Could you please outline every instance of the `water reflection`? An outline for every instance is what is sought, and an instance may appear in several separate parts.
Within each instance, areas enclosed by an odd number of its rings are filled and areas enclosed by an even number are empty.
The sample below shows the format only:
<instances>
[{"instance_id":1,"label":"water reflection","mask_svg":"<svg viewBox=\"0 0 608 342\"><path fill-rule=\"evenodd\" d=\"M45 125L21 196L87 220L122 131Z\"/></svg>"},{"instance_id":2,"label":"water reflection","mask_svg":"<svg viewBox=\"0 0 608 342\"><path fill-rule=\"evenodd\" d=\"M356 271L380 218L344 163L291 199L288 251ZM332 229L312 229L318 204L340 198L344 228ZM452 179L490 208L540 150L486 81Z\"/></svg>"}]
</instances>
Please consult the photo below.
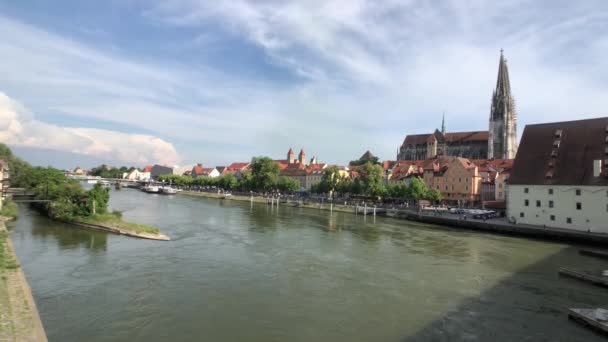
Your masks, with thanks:
<instances>
[{"instance_id":1,"label":"water reflection","mask_svg":"<svg viewBox=\"0 0 608 342\"><path fill-rule=\"evenodd\" d=\"M32 220L32 228L31 232L33 236L45 239L51 239L55 240L61 249L73 249L79 247L83 247L95 252L105 252L107 249L107 238L108 234L100 232L87 231L71 225L52 221L46 218L38 216L31 216Z\"/></svg>"}]
</instances>

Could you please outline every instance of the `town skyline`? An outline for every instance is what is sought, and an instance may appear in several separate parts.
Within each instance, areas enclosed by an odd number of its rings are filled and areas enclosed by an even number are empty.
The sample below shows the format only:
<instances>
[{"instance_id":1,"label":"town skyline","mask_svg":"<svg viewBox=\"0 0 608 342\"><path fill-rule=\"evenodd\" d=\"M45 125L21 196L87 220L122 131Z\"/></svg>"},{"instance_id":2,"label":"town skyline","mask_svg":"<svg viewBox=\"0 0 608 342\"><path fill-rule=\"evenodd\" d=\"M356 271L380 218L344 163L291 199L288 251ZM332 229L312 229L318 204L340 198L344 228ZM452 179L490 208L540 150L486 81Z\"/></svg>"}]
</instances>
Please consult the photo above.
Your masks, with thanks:
<instances>
[{"instance_id":1,"label":"town skyline","mask_svg":"<svg viewBox=\"0 0 608 342\"><path fill-rule=\"evenodd\" d=\"M71 11L82 19L65 25L62 9L49 4L0 3L0 51L12 61L0 70L7 76L2 84L0 107L1 141L26 152L24 158L41 165L64 159L62 167L93 166L103 162L116 165L160 163L178 165L194 164L223 165L261 155L281 157L286 147L303 148L327 163L345 164L368 149L383 160L392 160L405 135L425 133L439 128L444 111L448 132L486 129L501 47L505 49L520 127L533 123L591 118L604 116L606 84L605 31L594 29L602 20L604 3L592 1L583 4L546 7L538 3L521 12L516 1L499 4L439 4L431 9L416 1L408 4L375 4L363 1L315 6L289 2L279 3L224 2L213 8L194 2L131 4L111 3L93 6L72 4ZM116 12L124 13L125 21L105 20ZM509 12L509 23L501 20Z\"/></svg>"}]
</instances>

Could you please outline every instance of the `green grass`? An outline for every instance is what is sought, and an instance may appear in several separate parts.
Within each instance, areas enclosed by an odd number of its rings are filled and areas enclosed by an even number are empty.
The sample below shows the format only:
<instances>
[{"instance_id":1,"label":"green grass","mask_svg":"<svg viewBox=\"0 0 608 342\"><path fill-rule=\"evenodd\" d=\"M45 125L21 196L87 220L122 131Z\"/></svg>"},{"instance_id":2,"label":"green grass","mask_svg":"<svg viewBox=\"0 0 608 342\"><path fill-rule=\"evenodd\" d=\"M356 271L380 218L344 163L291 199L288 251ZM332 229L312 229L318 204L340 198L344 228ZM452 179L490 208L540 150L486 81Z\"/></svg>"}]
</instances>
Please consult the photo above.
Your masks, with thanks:
<instances>
[{"instance_id":1,"label":"green grass","mask_svg":"<svg viewBox=\"0 0 608 342\"><path fill-rule=\"evenodd\" d=\"M15 259L8 251L7 242L8 236L8 232L4 231L0 231L0 271L9 270L15 269L19 267L19 266Z\"/></svg>"},{"instance_id":2,"label":"green grass","mask_svg":"<svg viewBox=\"0 0 608 342\"><path fill-rule=\"evenodd\" d=\"M89 216L78 216L75 220L80 222L107 226L137 233L142 233L159 234L160 232L158 228L150 226L124 221L121 218L120 212L115 212L113 213L97 214Z\"/></svg>"},{"instance_id":3,"label":"green grass","mask_svg":"<svg viewBox=\"0 0 608 342\"><path fill-rule=\"evenodd\" d=\"M5 200L5 201L1 211L0 209L0 216L8 217L9 218L13 220L17 219L19 211L17 204L9 200Z\"/></svg>"}]
</instances>

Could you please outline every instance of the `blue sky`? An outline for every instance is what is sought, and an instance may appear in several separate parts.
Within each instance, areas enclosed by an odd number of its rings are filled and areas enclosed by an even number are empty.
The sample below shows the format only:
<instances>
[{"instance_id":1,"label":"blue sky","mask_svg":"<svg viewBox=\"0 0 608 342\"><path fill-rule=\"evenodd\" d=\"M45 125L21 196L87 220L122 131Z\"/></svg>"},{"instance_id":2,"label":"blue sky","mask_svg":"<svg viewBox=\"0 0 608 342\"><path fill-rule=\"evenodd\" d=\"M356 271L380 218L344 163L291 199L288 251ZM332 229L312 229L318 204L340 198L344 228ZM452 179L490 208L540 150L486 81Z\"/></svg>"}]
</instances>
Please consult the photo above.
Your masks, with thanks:
<instances>
[{"instance_id":1,"label":"blue sky","mask_svg":"<svg viewBox=\"0 0 608 342\"><path fill-rule=\"evenodd\" d=\"M605 116L608 101L608 1L431 1L395 0L295 1L253 0L207 1L185 0L163 1L113 0L101 1L1 0L0 11L0 140L23 149L44 148L70 153L71 166L96 158L122 164L142 165L155 162L181 165L199 162L212 166L247 160L256 154L281 158L291 146L329 163L345 163L369 149L383 159L392 159L405 134L426 133L438 127L445 110L448 131L487 130L491 94L495 84L500 49L504 47L519 117L519 135L525 124Z\"/></svg>"}]
</instances>

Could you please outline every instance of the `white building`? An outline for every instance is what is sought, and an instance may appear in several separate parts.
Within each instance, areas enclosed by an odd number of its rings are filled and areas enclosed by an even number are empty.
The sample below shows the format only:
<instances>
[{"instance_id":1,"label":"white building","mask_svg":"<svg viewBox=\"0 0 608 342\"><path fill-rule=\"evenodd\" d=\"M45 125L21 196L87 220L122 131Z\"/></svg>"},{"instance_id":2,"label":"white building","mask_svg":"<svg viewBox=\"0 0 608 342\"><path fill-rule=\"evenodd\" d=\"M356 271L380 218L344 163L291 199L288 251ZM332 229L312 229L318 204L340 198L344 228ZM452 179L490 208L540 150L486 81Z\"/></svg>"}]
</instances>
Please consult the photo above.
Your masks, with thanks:
<instances>
[{"instance_id":1,"label":"white building","mask_svg":"<svg viewBox=\"0 0 608 342\"><path fill-rule=\"evenodd\" d=\"M508 184L507 209L508 217L520 223L563 228L584 231L608 233L608 118L594 119L533 125L526 125Z\"/></svg>"}]
</instances>

